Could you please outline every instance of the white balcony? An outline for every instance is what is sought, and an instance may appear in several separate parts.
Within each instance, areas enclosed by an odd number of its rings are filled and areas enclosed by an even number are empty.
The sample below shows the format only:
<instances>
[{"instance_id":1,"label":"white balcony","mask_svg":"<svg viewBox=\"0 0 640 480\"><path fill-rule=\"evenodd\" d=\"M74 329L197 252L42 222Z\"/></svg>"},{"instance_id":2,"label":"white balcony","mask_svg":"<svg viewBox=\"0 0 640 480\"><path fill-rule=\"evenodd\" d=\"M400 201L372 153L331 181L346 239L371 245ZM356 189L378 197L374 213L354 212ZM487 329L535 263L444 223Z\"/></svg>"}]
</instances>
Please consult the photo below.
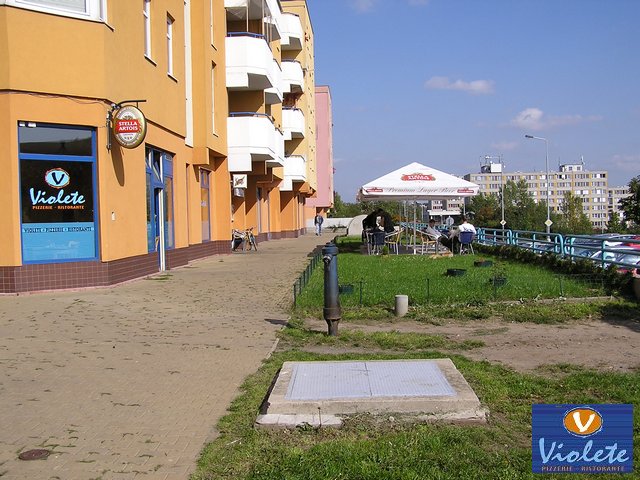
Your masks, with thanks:
<instances>
[{"instance_id":1,"label":"white balcony","mask_svg":"<svg viewBox=\"0 0 640 480\"><path fill-rule=\"evenodd\" d=\"M226 81L228 90L263 90L274 87L275 83L273 76L273 55L264 37L255 34L245 33L236 33L226 37L225 43L226 53Z\"/></svg>"},{"instance_id":2,"label":"white balcony","mask_svg":"<svg viewBox=\"0 0 640 480\"><path fill-rule=\"evenodd\" d=\"M304 73L301 64L297 61L288 60L286 61L282 61L283 87L282 88L284 93L296 92L300 92L303 90L304 80Z\"/></svg>"},{"instance_id":3,"label":"white balcony","mask_svg":"<svg viewBox=\"0 0 640 480\"><path fill-rule=\"evenodd\" d=\"M306 125L304 113L300 109L294 108L283 108L282 113L282 118L284 134L284 141L292 140L294 138L304 138L306 129Z\"/></svg>"},{"instance_id":4,"label":"white balcony","mask_svg":"<svg viewBox=\"0 0 640 480\"><path fill-rule=\"evenodd\" d=\"M282 132L276 128L274 129L273 144L273 148L275 153L275 157L266 161L266 165L269 167L283 167L285 163L284 146L284 140Z\"/></svg>"},{"instance_id":5,"label":"white balcony","mask_svg":"<svg viewBox=\"0 0 640 480\"><path fill-rule=\"evenodd\" d=\"M267 4L263 6L264 0L224 0L224 4L227 14L227 19L231 21L235 20L260 19L269 13Z\"/></svg>"},{"instance_id":6,"label":"white balcony","mask_svg":"<svg viewBox=\"0 0 640 480\"><path fill-rule=\"evenodd\" d=\"M274 39L280 39L282 30L282 12L277 0L224 0L227 22L254 20L261 20L266 28L270 29L270 38Z\"/></svg>"},{"instance_id":7,"label":"white balcony","mask_svg":"<svg viewBox=\"0 0 640 480\"><path fill-rule=\"evenodd\" d=\"M307 171L306 158L302 155L292 155L285 157L284 166L284 173L285 179L289 179L295 182L305 182L307 179Z\"/></svg>"},{"instance_id":8,"label":"white balcony","mask_svg":"<svg viewBox=\"0 0 640 480\"><path fill-rule=\"evenodd\" d=\"M282 103L283 97L282 84L283 86L282 75L282 71L279 63L273 58L272 66L271 75L274 81L274 86L265 90L265 102L270 105L275 104Z\"/></svg>"},{"instance_id":9,"label":"white balcony","mask_svg":"<svg viewBox=\"0 0 640 480\"><path fill-rule=\"evenodd\" d=\"M233 113L227 120L228 150L229 172L251 172L253 161L264 161L271 166L283 166L284 141L280 132L275 127L270 117L263 114L241 113Z\"/></svg>"},{"instance_id":10,"label":"white balcony","mask_svg":"<svg viewBox=\"0 0 640 480\"><path fill-rule=\"evenodd\" d=\"M298 51L303 49L304 41L304 35L299 16L292 13L283 13L282 18L282 35L281 44L282 50L293 50Z\"/></svg>"}]
</instances>

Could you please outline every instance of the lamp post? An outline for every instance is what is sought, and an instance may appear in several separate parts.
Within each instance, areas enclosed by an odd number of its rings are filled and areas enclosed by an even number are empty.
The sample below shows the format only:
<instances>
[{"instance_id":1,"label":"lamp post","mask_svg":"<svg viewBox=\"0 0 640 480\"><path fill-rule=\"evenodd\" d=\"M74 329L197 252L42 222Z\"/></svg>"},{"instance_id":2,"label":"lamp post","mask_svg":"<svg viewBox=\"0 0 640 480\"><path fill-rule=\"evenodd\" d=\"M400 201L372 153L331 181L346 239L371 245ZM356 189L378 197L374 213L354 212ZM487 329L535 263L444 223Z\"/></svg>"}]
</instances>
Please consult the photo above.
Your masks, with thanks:
<instances>
[{"instance_id":1,"label":"lamp post","mask_svg":"<svg viewBox=\"0 0 640 480\"><path fill-rule=\"evenodd\" d=\"M526 134L525 137L529 139L533 139L540 140L545 142L546 152L545 156L546 176L546 191L547 213L547 219L545 223L546 227L546 233L549 234L550 232L550 228L553 223L550 218L550 202L549 179L548 154L548 142L546 138L539 137Z\"/></svg>"}]
</instances>

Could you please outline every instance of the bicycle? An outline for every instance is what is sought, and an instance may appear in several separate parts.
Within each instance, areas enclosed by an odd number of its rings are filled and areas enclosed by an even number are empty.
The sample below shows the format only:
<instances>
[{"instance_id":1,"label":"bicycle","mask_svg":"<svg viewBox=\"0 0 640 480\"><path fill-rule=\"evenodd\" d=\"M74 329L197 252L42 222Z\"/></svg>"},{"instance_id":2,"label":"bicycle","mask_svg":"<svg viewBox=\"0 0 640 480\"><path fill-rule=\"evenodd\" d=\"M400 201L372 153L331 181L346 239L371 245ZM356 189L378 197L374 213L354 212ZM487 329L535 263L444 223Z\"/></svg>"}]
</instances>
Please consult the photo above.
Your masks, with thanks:
<instances>
[{"instance_id":1,"label":"bicycle","mask_svg":"<svg viewBox=\"0 0 640 480\"><path fill-rule=\"evenodd\" d=\"M243 252L253 249L257 252L257 242L253 233L253 226L244 230L232 229L232 250L236 251L241 244Z\"/></svg>"}]
</instances>

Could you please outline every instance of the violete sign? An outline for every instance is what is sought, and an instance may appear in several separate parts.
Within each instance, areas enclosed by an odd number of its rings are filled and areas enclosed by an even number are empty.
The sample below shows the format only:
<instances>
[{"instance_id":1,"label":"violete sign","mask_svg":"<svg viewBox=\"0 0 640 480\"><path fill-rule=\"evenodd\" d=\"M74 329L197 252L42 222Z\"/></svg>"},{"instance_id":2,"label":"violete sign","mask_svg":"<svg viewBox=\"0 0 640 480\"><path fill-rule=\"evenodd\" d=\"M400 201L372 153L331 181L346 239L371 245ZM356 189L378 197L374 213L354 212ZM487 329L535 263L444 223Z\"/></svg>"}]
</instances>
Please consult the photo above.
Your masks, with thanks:
<instances>
[{"instance_id":1,"label":"violete sign","mask_svg":"<svg viewBox=\"0 0 640 480\"><path fill-rule=\"evenodd\" d=\"M112 125L112 130L115 138L118 143L125 148L134 148L140 145L143 141L146 135L147 125L146 120L142 112L137 108L133 106L124 106L117 110L114 115Z\"/></svg>"},{"instance_id":2,"label":"violete sign","mask_svg":"<svg viewBox=\"0 0 640 480\"><path fill-rule=\"evenodd\" d=\"M629 473L633 471L633 404L606 404L586 405L564 404L533 404L532 409L532 469L534 473Z\"/></svg>"}]
</instances>

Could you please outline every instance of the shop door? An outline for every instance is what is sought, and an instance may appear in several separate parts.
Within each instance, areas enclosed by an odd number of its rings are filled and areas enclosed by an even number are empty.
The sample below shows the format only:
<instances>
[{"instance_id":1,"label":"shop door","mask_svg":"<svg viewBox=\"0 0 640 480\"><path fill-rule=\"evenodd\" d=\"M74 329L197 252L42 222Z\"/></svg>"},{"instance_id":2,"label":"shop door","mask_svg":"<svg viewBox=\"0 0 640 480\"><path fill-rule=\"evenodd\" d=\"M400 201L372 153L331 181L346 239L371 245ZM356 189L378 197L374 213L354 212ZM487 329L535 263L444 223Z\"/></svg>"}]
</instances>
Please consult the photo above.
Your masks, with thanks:
<instances>
[{"instance_id":1,"label":"shop door","mask_svg":"<svg viewBox=\"0 0 640 480\"><path fill-rule=\"evenodd\" d=\"M149 150L147 156L147 222L148 244L149 252L157 252L158 258L159 271L166 271L166 266L165 223L163 220L165 218L164 191L164 186L162 170L163 163L162 156L153 150Z\"/></svg>"}]
</instances>

